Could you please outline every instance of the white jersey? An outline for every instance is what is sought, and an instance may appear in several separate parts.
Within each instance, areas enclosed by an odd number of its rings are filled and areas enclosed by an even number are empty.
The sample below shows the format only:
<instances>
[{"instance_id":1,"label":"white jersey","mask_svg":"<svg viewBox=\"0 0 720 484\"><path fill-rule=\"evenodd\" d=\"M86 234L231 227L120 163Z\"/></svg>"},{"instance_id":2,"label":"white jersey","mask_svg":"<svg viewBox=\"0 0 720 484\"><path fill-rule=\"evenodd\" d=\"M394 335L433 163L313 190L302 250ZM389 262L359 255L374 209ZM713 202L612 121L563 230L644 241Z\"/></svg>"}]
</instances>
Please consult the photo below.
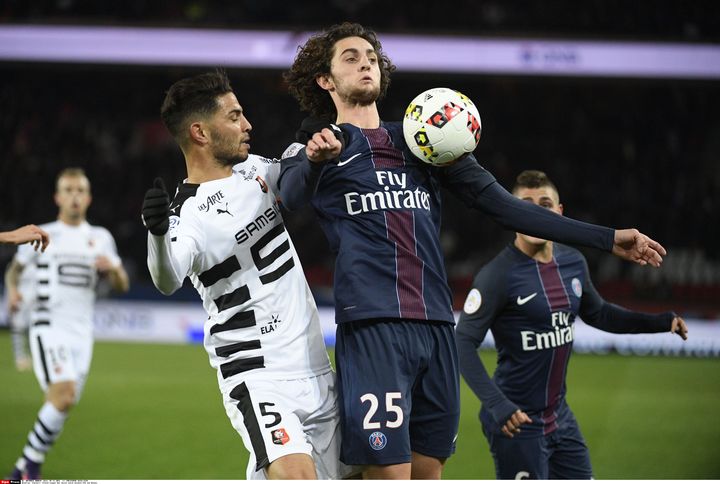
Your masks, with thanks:
<instances>
[{"instance_id":1,"label":"white jersey","mask_svg":"<svg viewBox=\"0 0 720 484\"><path fill-rule=\"evenodd\" d=\"M26 330L30 327L33 311L33 307L36 300L36 293L34 271L34 266L27 267L20 273L17 286L17 290L20 294L22 298L18 306L17 310L10 314L10 321L11 327L17 330Z\"/></svg>"},{"instance_id":2,"label":"white jersey","mask_svg":"<svg viewBox=\"0 0 720 484\"><path fill-rule=\"evenodd\" d=\"M92 321L98 275L94 262L98 256L107 256L114 265L121 264L113 237L105 228L93 226L85 222L74 226L57 221L39 226L49 234L51 242L44 253L35 251L31 244L21 245L15 257L17 261L23 268L23 275L30 278L34 287L33 301L31 303L31 324L38 326L51 325L55 328L69 331L81 336L92 336Z\"/></svg>"},{"instance_id":3,"label":"white jersey","mask_svg":"<svg viewBox=\"0 0 720 484\"><path fill-rule=\"evenodd\" d=\"M277 161L250 154L246 161L235 166L231 176L199 184L181 184L171 205L170 230L163 236L148 235L148 265L155 284L163 293L170 294L180 287L185 276L189 277L201 297L209 317L205 325L204 343L212 366L218 370L218 380L222 390L229 391L240 381L253 378L294 379L323 374L331 370L323 339L316 306L297 254L284 225L277 201L277 182L280 166Z\"/></svg>"}]
</instances>

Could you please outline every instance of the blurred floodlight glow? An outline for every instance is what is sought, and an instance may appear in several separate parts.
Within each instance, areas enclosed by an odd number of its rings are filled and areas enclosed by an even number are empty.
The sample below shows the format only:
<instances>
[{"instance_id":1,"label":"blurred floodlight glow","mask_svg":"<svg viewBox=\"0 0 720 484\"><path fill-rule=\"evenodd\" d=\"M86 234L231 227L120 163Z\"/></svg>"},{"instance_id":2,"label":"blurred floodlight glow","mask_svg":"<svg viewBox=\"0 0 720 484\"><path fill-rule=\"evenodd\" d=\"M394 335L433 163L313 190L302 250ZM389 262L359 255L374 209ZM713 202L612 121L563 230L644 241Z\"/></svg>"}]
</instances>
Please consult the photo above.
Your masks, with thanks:
<instances>
[{"instance_id":1,"label":"blurred floodlight glow","mask_svg":"<svg viewBox=\"0 0 720 484\"><path fill-rule=\"evenodd\" d=\"M470 37L415 36L411 35L381 34L384 48L400 71L525 75L705 79L720 79L720 46L709 44L577 41L569 40L493 39ZM0 61L81 63L147 65L213 66L285 69L292 63L298 48L310 36L311 32L275 31L255 31L68 26L4 25L0 29Z\"/></svg>"}]
</instances>

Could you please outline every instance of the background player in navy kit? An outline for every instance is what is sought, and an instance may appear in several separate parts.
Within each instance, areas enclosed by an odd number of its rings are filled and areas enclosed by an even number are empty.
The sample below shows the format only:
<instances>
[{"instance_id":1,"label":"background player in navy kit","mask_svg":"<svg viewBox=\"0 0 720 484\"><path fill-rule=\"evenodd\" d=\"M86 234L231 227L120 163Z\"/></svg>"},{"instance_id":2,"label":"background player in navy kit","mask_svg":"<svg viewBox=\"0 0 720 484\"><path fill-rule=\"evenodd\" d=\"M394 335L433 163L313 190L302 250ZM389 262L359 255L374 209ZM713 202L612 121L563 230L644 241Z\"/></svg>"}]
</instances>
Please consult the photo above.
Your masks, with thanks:
<instances>
[{"instance_id":1,"label":"background player in navy kit","mask_svg":"<svg viewBox=\"0 0 720 484\"><path fill-rule=\"evenodd\" d=\"M539 238L517 233L514 242L480 270L475 279L456 330L461 373L482 403L481 422L493 455L498 479L528 478L539 479L590 479L592 474L588 451L574 416L565 399L565 377L573 341L573 322L578 315L587 323L602 330L615 333L649 333L669 331L687 339L687 329L683 319L671 312L655 315L633 312L604 301L591 283L585 258L575 249ZM518 176L513 191L514 196L560 214L563 210L556 187L543 172L528 170ZM498 365L493 380L489 377L477 353L477 349L489 329L492 331L498 351Z\"/></svg>"},{"instance_id":2,"label":"background player in navy kit","mask_svg":"<svg viewBox=\"0 0 720 484\"><path fill-rule=\"evenodd\" d=\"M204 345L217 378L227 415L249 451L247 479L343 478L350 470L339 462L339 419L334 376L324 344L317 309L293 245L285 229L277 202L277 179L280 169L278 161L249 154L250 126L224 72L216 71L180 80L171 86L162 105L162 120L183 150L188 176L178 189L172 204L161 180L146 195L141 216L148 229L148 267L156 287L166 295L177 291L188 276L200 295L208 315L204 330Z\"/></svg>"},{"instance_id":3,"label":"background player in navy kit","mask_svg":"<svg viewBox=\"0 0 720 484\"><path fill-rule=\"evenodd\" d=\"M299 100L301 108L326 121L319 123L305 122L301 129L309 135L306 146L296 144L286 149L279 183L284 206L292 210L311 200L337 259L334 277L337 331L336 360L341 400L342 458L345 463L368 465L365 478L440 478L444 460L454 452L459 415L459 379L451 298L438 237L440 222L440 185L444 186L470 206L486 213L505 226L544 237L604 249L641 264L659 265L665 252L660 245L633 229L615 231L563 218L512 196L471 155L446 168L429 167L412 156L404 143L401 124L380 122L376 101L384 96L393 67L373 32L357 24L335 25L302 45L290 71L286 75L291 93ZM338 139L330 122L338 124L342 132Z\"/></svg>"}]
</instances>

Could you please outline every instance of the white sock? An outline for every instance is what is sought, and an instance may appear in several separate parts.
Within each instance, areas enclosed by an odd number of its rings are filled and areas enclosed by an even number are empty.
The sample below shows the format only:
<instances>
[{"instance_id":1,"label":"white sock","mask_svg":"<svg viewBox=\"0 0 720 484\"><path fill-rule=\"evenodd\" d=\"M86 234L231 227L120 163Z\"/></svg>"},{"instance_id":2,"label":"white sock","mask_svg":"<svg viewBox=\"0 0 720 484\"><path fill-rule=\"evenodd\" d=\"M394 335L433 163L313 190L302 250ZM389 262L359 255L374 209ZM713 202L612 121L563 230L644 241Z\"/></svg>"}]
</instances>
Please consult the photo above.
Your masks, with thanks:
<instances>
[{"instance_id":1,"label":"white sock","mask_svg":"<svg viewBox=\"0 0 720 484\"><path fill-rule=\"evenodd\" d=\"M28 435L28 440L23 450L24 457L38 463L44 462L45 456L52 446L62 430L68 414L57 409L49 402L45 402L39 412L33 428Z\"/></svg>"}]
</instances>

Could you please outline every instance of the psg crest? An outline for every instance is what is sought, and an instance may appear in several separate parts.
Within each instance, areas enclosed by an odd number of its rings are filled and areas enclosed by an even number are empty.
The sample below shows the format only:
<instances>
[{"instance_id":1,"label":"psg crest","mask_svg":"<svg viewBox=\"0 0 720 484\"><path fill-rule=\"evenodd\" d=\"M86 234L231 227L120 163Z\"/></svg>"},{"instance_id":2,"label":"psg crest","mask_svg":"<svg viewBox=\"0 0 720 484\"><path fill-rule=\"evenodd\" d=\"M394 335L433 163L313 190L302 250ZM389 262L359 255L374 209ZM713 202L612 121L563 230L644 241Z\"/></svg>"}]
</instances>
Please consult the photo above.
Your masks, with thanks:
<instances>
[{"instance_id":1,"label":"psg crest","mask_svg":"<svg viewBox=\"0 0 720 484\"><path fill-rule=\"evenodd\" d=\"M372 449L377 450L382 450L386 446L387 442L387 437L381 432L377 431L372 433L369 437L369 443Z\"/></svg>"}]
</instances>

